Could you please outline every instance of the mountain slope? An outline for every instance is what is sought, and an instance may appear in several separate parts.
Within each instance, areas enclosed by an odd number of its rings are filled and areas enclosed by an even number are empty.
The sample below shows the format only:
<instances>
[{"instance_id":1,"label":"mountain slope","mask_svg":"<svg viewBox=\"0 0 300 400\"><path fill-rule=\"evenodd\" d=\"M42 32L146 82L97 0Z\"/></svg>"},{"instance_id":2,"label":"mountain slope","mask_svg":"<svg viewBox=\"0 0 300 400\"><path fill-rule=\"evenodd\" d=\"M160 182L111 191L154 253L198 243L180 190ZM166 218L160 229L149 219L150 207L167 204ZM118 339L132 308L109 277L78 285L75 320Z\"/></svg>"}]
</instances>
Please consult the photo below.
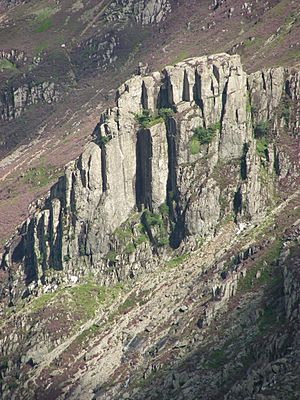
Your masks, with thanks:
<instances>
[{"instance_id":1,"label":"mountain slope","mask_svg":"<svg viewBox=\"0 0 300 400\"><path fill-rule=\"evenodd\" d=\"M20 2L16 6L2 12L0 38L3 48L0 62L2 118L0 127L1 137L0 153L2 158L8 155L0 164L1 191L0 196L0 240L2 244L12 235L14 226L28 216L28 205L46 191L56 179L57 174L50 173L41 181L38 176L43 174L43 168L57 170L80 154L82 146L96 124L100 111L104 109L108 100L113 101L114 90L136 70L139 62L148 63L151 70L161 69L164 65L173 64L190 56L197 56L225 51L241 53L244 66L251 72L263 67L297 64L299 49L299 7L297 2L283 1L260 2L246 5L239 1L203 1L140 2L134 7L131 1L77 2L65 1L60 3L31 0L30 2ZM7 207L10 202L20 207ZM2 2L3 6L13 2ZM13 117L7 121L8 114Z\"/></svg>"},{"instance_id":2,"label":"mountain slope","mask_svg":"<svg viewBox=\"0 0 300 400\"><path fill-rule=\"evenodd\" d=\"M270 69L246 75L238 56L219 54L185 60L156 74L134 76L118 89L116 106L104 112L94 132L94 139L76 161L71 163L45 200L38 203L32 217L25 222L7 246L2 260L1 287L3 324L1 343L4 362L1 367L3 398L47 399L64 398L162 398L199 398L261 398L274 397L275 384L277 399L287 395L286 384L297 378L297 358L298 290L297 265L299 222L299 134L299 73L294 69ZM297 382L291 387L297 399Z\"/></svg>"},{"instance_id":3,"label":"mountain slope","mask_svg":"<svg viewBox=\"0 0 300 400\"><path fill-rule=\"evenodd\" d=\"M4 46L0 53L0 241L4 245L0 260L0 397L4 399L209 399L296 399L300 397L299 378L299 236L300 232L299 179L300 158L299 4L288 0L246 3L237 0L191 1L176 0L24 1L0 1L0 39Z\"/></svg>"}]
</instances>

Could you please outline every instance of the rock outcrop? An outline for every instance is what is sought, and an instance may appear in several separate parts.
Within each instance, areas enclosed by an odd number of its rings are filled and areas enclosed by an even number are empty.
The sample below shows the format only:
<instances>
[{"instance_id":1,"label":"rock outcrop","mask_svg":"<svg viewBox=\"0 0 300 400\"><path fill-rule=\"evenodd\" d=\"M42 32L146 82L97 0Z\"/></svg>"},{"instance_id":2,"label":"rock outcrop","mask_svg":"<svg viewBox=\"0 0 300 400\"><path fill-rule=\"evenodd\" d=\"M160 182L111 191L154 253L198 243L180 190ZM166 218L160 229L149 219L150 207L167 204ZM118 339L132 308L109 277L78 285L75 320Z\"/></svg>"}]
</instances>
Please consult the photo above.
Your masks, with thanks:
<instances>
[{"instance_id":1,"label":"rock outcrop","mask_svg":"<svg viewBox=\"0 0 300 400\"><path fill-rule=\"evenodd\" d=\"M118 0L111 3L105 14L108 21L125 21L132 18L137 22L143 25L153 24L157 24L162 21L171 10L171 5L169 0L161 0L157 1L153 0L142 1L124 0Z\"/></svg>"},{"instance_id":2,"label":"rock outcrop","mask_svg":"<svg viewBox=\"0 0 300 400\"><path fill-rule=\"evenodd\" d=\"M190 59L147 76L134 76L118 89L116 106L104 112L94 131L94 141L89 144L79 159L67 166L64 174L44 202L38 204L35 212L19 229L20 233L7 244L2 261L2 297L10 300L43 290L53 290L60 283L80 280L82 276L92 273L100 282L109 282L135 276L141 269L152 268L174 248L194 249L199 242L215 235L224 220L232 219L240 226L261 216L276 200L278 187L288 179L292 181L299 170L299 161L289 154L289 144L279 147L275 139L290 125L299 130L299 121L293 119L294 112L299 109L299 74L279 68L248 76L243 70L239 57L224 54ZM282 107L289 100L290 114L283 114Z\"/></svg>"},{"instance_id":3,"label":"rock outcrop","mask_svg":"<svg viewBox=\"0 0 300 400\"><path fill-rule=\"evenodd\" d=\"M0 50L0 60L7 60L18 66L23 65L28 59L25 52L24 51L20 51L16 49L11 49L9 50Z\"/></svg>"},{"instance_id":4,"label":"rock outcrop","mask_svg":"<svg viewBox=\"0 0 300 400\"><path fill-rule=\"evenodd\" d=\"M59 91L55 83L46 81L41 83L37 83L32 81L27 83L7 85L0 91L0 120L7 121L14 119L20 116L29 106L42 102L50 104L59 100Z\"/></svg>"}]
</instances>

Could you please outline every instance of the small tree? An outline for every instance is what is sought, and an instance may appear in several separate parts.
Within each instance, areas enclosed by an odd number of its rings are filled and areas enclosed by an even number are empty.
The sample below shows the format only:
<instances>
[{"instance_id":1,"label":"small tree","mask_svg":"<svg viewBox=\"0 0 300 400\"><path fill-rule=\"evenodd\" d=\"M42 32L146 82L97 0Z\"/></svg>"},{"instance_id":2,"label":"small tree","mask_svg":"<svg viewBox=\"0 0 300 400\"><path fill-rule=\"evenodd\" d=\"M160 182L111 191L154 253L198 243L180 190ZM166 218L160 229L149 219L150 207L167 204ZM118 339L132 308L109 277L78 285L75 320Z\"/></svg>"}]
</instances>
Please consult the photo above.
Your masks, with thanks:
<instances>
[{"instance_id":1,"label":"small tree","mask_svg":"<svg viewBox=\"0 0 300 400\"><path fill-rule=\"evenodd\" d=\"M151 122L151 118L152 120L151 114L149 110L143 110L142 113L138 114L135 114L135 120L137 121L141 128L142 128L146 129L149 125Z\"/></svg>"},{"instance_id":2,"label":"small tree","mask_svg":"<svg viewBox=\"0 0 300 400\"><path fill-rule=\"evenodd\" d=\"M162 108L158 110L158 115L164 119L165 122L166 120L166 119L173 116L174 115L174 111L170 108Z\"/></svg>"}]
</instances>

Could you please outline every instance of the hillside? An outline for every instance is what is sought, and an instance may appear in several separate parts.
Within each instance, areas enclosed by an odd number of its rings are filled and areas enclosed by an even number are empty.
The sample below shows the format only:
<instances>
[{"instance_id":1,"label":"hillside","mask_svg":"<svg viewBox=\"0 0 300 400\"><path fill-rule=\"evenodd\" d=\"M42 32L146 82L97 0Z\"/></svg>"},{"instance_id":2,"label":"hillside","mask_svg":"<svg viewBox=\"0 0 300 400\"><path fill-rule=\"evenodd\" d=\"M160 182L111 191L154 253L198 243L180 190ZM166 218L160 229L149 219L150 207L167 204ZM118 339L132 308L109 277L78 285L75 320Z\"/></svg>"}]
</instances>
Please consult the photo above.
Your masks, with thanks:
<instances>
[{"instance_id":1,"label":"hillside","mask_svg":"<svg viewBox=\"0 0 300 400\"><path fill-rule=\"evenodd\" d=\"M2 52L1 141L0 237L4 245L0 260L0 391L2 399L141 399L299 399L299 326L300 134L299 5L283 1L248 3L236 1L137 1L38 2L32 1L1 1L1 38L7 46Z\"/></svg>"},{"instance_id":2,"label":"hillside","mask_svg":"<svg viewBox=\"0 0 300 400\"><path fill-rule=\"evenodd\" d=\"M2 54L0 73L1 134L0 147L1 162L0 167L0 243L4 243L14 232L14 227L22 222L28 215L28 205L47 191L65 164L78 156L97 123L100 114L105 107L113 104L115 89L135 72L140 62L147 64L152 71L173 64L186 58L227 51L240 54L246 71L252 72L264 67L297 65L299 57L299 8L296 1L262 1L250 4L239 1L152 1L135 3L131 1L108 1L64 2L30 0L17 2L2 1L0 38ZM19 207L8 207L11 203Z\"/></svg>"}]
</instances>

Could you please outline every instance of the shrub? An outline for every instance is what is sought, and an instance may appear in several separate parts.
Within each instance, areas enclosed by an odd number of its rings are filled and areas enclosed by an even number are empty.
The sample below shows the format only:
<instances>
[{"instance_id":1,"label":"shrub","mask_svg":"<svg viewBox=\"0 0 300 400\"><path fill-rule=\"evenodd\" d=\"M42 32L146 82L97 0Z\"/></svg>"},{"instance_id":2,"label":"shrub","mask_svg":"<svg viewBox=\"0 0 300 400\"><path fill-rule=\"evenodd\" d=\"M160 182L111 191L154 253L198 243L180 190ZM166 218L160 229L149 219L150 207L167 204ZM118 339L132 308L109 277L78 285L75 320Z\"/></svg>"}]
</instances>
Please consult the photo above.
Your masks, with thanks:
<instances>
[{"instance_id":1,"label":"shrub","mask_svg":"<svg viewBox=\"0 0 300 400\"><path fill-rule=\"evenodd\" d=\"M162 224L162 220L160 215L156 213L152 213L148 210L145 210L142 216L142 223L144 224L146 228L148 228L152 226L161 226Z\"/></svg>"},{"instance_id":2,"label":"shrub","mask_svg":"<svg viewBox=\"0 0 300 400\"><path fill-rule=\"evenodd\" d=\"M130 254L134 252L135 248L134 244L133 243L129 243L125 248L125 252L126 254Z\"/></svg>"},{"instance_id":3,"label":"shrub","mask_svg":"<svg viewBox=\"0 0 300 400\"><path fill-rule=\"evenodd\" d=\"M106 258L108 261L115 262L116 260L117 255L116 251L112 250L108 252L106 256Z\"/></svg>"},{"instance_id":4,"label":"shrub","mask_svg":"<svg viewBox=\"0 0 300 400\"><path fill-rule=\"evenodd\" d=\"M220 130L220 123L215 123L217 124L210 125L208 128L198 127L193 130L194 134L194 137L196 137L200 144L206 144L211 143L217 131Z\"/></svg>"},{"instance_id":5,"label":"shrub","mask_svg":"<svg viewBox=\"0 0 300 400\"><path fill-rule=\"evenodd\" d=\"M1 61L0 59L0 70L6 70L4 69L11 70L16 70L16 66L13 63L6 59L2 59Z\"/></svg>"},{"instance_id":6,"label":"shrub","mask_svg":"<svg viewBox=\"0 0 300 400\"><path fill-rule=\"evenodd\" d=\"M192 138L189 144L190 153L193 155L198 154L200 150L200 143L197 138L198 137L192 137Z\"/></svg>"},{"instance_id":7,"label":"shrub","mask_svg":"<svg viewBox=\"0 0 300 400\"><path fill-rule=\"evenodd\" d=\"M147 241L148 239L146 235L143 234L134 239L134 241L137 246Z\"/></svg>"},{"instance_id":8,"label":"shrub","mask_svg":"<svg viewBox=\"0 0 300 400\"><path fill-rule=\"evenodd\" d=\"M288 102L285 98L281 106L281 118L283 118L286 126L288 126L289 122L290 114L290 107Z\"/></svg>"},{"instance_id":9,"label":"shrub","mask_svg":"<svg viewBox=\"0 0 300 400\"><path fill-rule=\"evenodd\" d=\"M135 114L135 119L138 124L139 124L140 128L144 129L148 129L157 124L164 121L163 117L154 115L148 110L143 110L142 113L138 114Z\"/></svg>"},{"instance_id":10,"label":"shrub","mask_svg":"<svg viewBox=\"0 0 300 400\"><path fill-rule=\"evenodd\" d=\"M167 204L166 203L162 203L159 207L159 209L160 213L164 216L168 216L169 214L169 208Z\"/></svg>"},{"instance_id":11,"label":"shrub","mask_svg":"<svg viewBox=\"0 0 300 400\"><path fill-rule=\"evenodd\" d=\"M256 141L256 151L259 157L265 157L266 153L268 149L268 140L264 137L260 138L259 137Z\"/></svg>"},{"instance_id":12,"label":"shrub","mask_svg":"<svg viewBox=\"0 0 300 400\"><path fill-rule=\"evenodd\" d=\"M200 146L204 144L208 144L211 143L217 131L219 131L221 127L220 122L213 124L206 128L202 127L197 127L193 129L193 133L194 133L192 137L189 145L191 154L197 154L200 150Z\"/></svg>"},{"instance_id":13,"label":"shrub","mask_svg":"<svg viewBox=\"0 0 300 400\"><path fill-rule=\"evenodd\" d=\"M269 122L267 121L261 121L255 126L254 130L254 134L255 138L261 138L267 135L269 128Z\"/></svg>"},{"instance_id":14,"label":"shrub","mask_svg":"<svg viewBox=\"0 0 300 400\"><path fill-rule=\"evenodd\" d=\"M96 141L98 145L103 146L105 146L111 139L111 137L107 136L100 136L98 137L97 137Z\"/></svg>"},{"instance_id":15,"label":"shrub","mask_svg":"<svg viewBox=\"0 0 300 400\"><path fill-rule=\"evenodd\" d=\"M159 108L158 114L160 117L164 119L165 122L166 120L166 119L173 116L174 115L174 111L170 108L161 108L160 110Z\"/></svg>"}]
</instances>

